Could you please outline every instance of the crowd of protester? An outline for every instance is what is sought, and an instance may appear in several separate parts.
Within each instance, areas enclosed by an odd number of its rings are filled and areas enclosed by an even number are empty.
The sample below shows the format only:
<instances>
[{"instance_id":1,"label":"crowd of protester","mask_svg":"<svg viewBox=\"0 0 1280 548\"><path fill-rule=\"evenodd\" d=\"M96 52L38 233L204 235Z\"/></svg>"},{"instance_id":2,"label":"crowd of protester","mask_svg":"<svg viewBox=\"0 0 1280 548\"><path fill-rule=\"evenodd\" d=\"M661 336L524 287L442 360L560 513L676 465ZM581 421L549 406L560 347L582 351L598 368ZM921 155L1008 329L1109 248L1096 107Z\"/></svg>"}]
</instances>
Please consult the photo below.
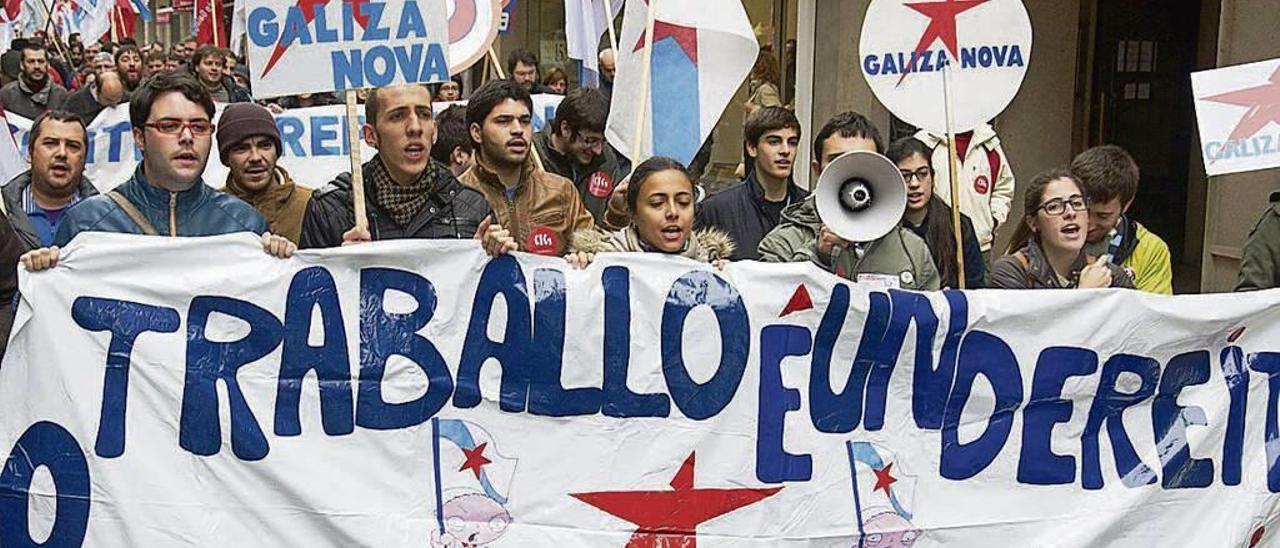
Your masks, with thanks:
<instances>
[{"instance_id":1,"label":"crowd of protester","mask_svg":"<svg viewBox=\"0 0 1280 548\"><path fill-rule=\"evenodd\" d=\"M97 231L170 236L204 236L236 232L259 234L265 253L287 258L298 248L323 248L402 238L477 239L490 255L521 251L564 257L581 268L603 252L642 252L678 255L723 266L726 261L808 262L851 281L918 290L953 288L1130 288L1160 294L1172 294L1170 249L1159 237L1126 214L1137 195L1140 168L1120 146L1087 149L1066 167L1037 173L1025 185L1022 218L1010 218L1017 179L991 125L957 136L960 197L949 196L946 138L924 131L887 144L879 128L859 112L837 113L808 141L795 114L778 99L777 66L765 60L752 72L743 143L745 169L741 183L704 199L697 172L670 158L652 157L632 167L605 139L615 67L613 51L600 52L600 87L572 89L562 68L541 66L532 52L517 49L508 56L505 79L492 79L465 96L463 79L432 86L403 85L363 91L364 138L377 152L362 165L368 226L356 223L350 172L328 181L298 181L280 166L281 138L273 114L285 109L338 103L332 94L302 95L255 102L243 62L226 50L188 40L173 44L68 44L55 54L39 38L19 41L5 54L0 100L8 111L31 118L30 169L0 189L6 222L0 224L0 261L36 271L56 266L60 249L80 232ZM908 201L899 226L871 242L845 241L823 221L812 195L793 182L802 147L809 147L814 179L843 154L860 151L882 154L900 168ZM133 138L143 157L130 180L101 195L85 177L86 126L101 110L128 102ZM1239 289L1264 289L1280 284L1280 204L1265 213L1245 249ZM542 131L534 133L532 93L564 93L556 115ZM0 278L0 321L11 321L16 271L8 267ZM201 180L212 152L230 169L226 182ZM1006 250L995 250L996 234L1013 233ZM960 208L960 238L956 238L952 207ZM437 114L432 103L463 101ZM215 103L230 103L214 126Z\"/></svg>"}]
</instances>

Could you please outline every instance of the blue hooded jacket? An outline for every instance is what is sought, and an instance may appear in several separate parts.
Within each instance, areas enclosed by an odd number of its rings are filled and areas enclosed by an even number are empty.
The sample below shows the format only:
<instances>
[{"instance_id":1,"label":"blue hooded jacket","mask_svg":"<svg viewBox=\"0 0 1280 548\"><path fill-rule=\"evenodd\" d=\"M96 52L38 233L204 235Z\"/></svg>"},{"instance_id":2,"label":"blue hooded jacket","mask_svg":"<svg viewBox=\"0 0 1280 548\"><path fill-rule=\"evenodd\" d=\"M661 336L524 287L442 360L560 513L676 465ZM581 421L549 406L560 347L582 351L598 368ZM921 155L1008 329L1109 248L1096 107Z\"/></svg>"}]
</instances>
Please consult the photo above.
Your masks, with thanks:
<instances>
[{"instance_id":1,"label":"blue hooded jacket","mask_svg":"<svg viewBox=\"0 0 1280 548\"><path fill-rule=\"evenodd\" d=\"M268 224L264 217L251 206L237 198L213 189L201 181L182 192L170 192L147 183L140 164L131 179L114 189L126 197L162 236L210 236L241 232L251 232L259 235L268 231ZM53 245L64 246L81 232L90 231L133 234L144 234L143 230L107 195L99 195L83 200L67 210L59 224Z\"/></svg>"}]
</instances>

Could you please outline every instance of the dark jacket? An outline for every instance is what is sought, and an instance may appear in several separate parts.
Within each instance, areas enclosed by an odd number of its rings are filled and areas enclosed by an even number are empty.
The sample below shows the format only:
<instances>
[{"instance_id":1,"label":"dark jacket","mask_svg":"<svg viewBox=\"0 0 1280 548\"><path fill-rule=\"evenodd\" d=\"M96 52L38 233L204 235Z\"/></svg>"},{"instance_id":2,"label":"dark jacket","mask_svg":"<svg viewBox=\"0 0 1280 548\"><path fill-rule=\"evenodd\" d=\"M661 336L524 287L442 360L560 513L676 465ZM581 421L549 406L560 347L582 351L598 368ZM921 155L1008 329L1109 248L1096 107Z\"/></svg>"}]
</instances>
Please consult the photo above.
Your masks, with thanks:
<instances>
[{"instance_id":1,"label":"dark jacket","mask_svg":"<svg viewBox=\"0 0 1280 548\"><path fill-rule=\"evenodd\" d=\"M480 224L490 213L490 208L483 195L462 185L446 168L439 169L431 200L414 217L408 226L401 226L394 221L389 213L375 203L371 171L371 163L382 161L376 156L364 165L365 198L370 232L373 240L415 239L464 239L473 237ZM300 248L324 248L341 246L343 234L356 225L352 197L351 173L342 173L333 181L313 194L304 217L299 244Z\"/></svg>"},{"instance_id":2,"label":"dark jacket","mask_svg":"<svg viewBox=\"0 0 1280 548\"><path fill-rule=\"evenodd\" d=\"M698 229L716 228L728 234L736 244L736 249L731 260L759 260L758 244L777 224L766 216L763 207L765 201L764 190L752 173L740 184L711 196L697 206L695 225ZM793 205L804 201L807 193L792 183L788 183L786 202Z\"/></svg>"},{"instance_id":3,"label":"dark jacket","mask_svg":"<svg viewBox=\"0 0 1280 548\"><path fill-rule=\"evenodd\" d=\"M1243 249L1240 269L1236 291L1259 290L1280 287L1280 191L1270 195L1270 203L1251 232Z\"/></svg>"},{"instance_id":4,"label":"dark jacket","mask_svg":"<svg viewBox=\"0 0 1280 548\"><path fill-rule=\"evenodd\" d=\"M222 87L227 91L228 97L228 103L253 102L253 99L249 90L237 84L232 76L222 76Z\"/></svg>"},{"instance_id":5,"label":"dark jacket","mask_svg":"<svg viewBox=\"0 0 1280 548\"><path fill-rule=\"evenodd\" d=\"M133 176L115 189L130 201L162 236L211 236L241 232L264 233L269 229L266 220L248 204L237 198L218 191L199 181L189 189L179 192L170 192L152 185L146 179L140 163ZM63 247L81 232L91 231L132 234L144 234L143 230L111 199L103 194L83 200L68 210L59 224L53 244Z\"/></svg>"},{"instance_id":6,"label":"dark jacket","mask_svg":"<svg viewBox=\"0 0 1280 548\"><path fill-rule=\"evenodd\" d=\"M20 88L20 81L14 80L0 89L0 101L3 105L4 109L19 115L33 120L41 114L48 110L61 108L69 95L66 89L58 85L51 80L47 80L47 85L53 87L50 91L47 103L42 105L34 102L31 97Z\"/></svg>"},{"instance_id":7,"label":"dark jacket","mask_svg":"<svg viewBox=\"0 0 1280 548\"><path fill-rule=\"evenodd\" d=\"M1038 242L1033 241L1015 253L997 259L993 264L987 280L987 287L995 289L1073 289L1078 287L1080 271L1087 265L1094 263L1097 259L1082 251L1070 270L1064 277L1069 281L1065 284L1061 283L1045 256ZM1111 288L1134 288L1132 278L1124 269L1114 264L1108 264L1112 277Z\"/></svg>"},{"instance_id":8,"label":"dark jacket","mask_svg":"<svg viewBox=\"0 0 1280 548\"><path fill-rule=\"evenodd\" d=\"M0 357L3 356L15 312L15 300L18 288L17 263L22 254L41 247L42 244L22 206L22 192L31 184L31 172L27 170L6 184L0 191L7 222L0 223L0 255ZM86 178L82 178L78 188L81 197L86 198L98 194L95 188Z\"/></svg>"},{"instance_id":9,"label":"dark jacket","mask_svg":"<svg viewBox=\"0 0 1280 548\"><path fill-rule=\"evenodd\" d=\"M986 272L985 260L971 220L968 216L961 214L961 232L965 270L965 289L976 289L983 288L985 284ZM927 216L920 226L914 226L904 218L902 226L923 239L933 255L935 244L928 235L929 218ZM950 272L942 280L942 286L946 288L959 289L957 272ZM950 208L946 206L946 211L950 215ZM939 267L940 274L944 270Z\"/></svg>"},{"instance_id":10,"label":"dark jacket","mask_svg":"<svg viewBox=\"0 0 1280 548\"><path fill-rule=\"evenodd\" d=\"M599 226L605 226L606 212L614 188L626 174L622 170L612 147L602 146L603 153L595 157L591 163L585 166L578 163L576 159L556 151L551 145L552 133L552 125L548 124L543 131L534 136L534 142L546 171L559 175L573 182L584 204Z\"/></svg>"},{"instance_id":11,"label":"dark jacket","mask_svg":"<svg viewBox=\"0 0 1280 548\"><path fill-rule=\"evenodd\" d=\"M86 126L90 124L105 107L97 101L92 92L93 85L85 85L76 92L71 94L63 104L62 109L77 115Z\"/></svg>"}]
</instances>

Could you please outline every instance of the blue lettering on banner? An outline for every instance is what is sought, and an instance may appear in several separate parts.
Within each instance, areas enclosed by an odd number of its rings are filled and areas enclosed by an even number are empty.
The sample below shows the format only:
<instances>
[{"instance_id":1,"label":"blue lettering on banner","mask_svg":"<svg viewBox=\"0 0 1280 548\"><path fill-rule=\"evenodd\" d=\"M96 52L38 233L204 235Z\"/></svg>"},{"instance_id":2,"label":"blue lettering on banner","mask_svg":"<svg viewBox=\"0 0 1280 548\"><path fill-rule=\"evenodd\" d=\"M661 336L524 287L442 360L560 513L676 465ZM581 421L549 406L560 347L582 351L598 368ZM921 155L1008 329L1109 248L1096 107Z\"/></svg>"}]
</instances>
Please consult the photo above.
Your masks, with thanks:
<instances>
[{"instance_id":1,"label":"blue lettering on banner","mask_svg":"<svg viewBox=\"0 0 1280 548\"><path fill-rule=\"evenodd\" d=\"M138 337L145 332L170 333L176 332L180 324L180 317L176 309L123 301L88 297L80 297L75 300L72 307L72 318L81 328L91 332L110 332L103 385L103 396L97 441L95 447L96 454L105 458L121 457L125 449L125 411L127 407L128 384L132 350Z\"/></svg>"},{"instance_id":2,"label":"blue lettering on banner","mask_svg":"<svg viewBox=\"0 0 1280 548\"><path fill-rule=\"evenodd\" d=\"M359 357L354 381L340 293L331 272L317 265L299 270L288 285L282 319L255 304L226 296L194 296L186 311L185 376L177 445L194 455L218 455L223 437L219 383L225 386L232 454L244 462L264 459L271 449L257 416L239 386L237 371L281 348L273 421L275 437L302 435L300 412L304 379L315 373L323 434L344 437L356 429L395 430L421 425L450 405L464 409L481 405L480 375L486 364L500 367L499 407L503 412L555 417L603 415L611 420L669 417L673 403L684 416L699 422L717 416L735 399L746 373L752 330L743 298L733 284L710 269L688 271L671 284L662 307L658 351L667 393L638 393L627 386L632 344L631 270L610 265L601 272L604 335L600 386L565 385L568 282L560 269L534 268L530 282L515 256L490 259L481 273L456 371L428 335L440 301L434 284L418 273L390 268L361 269L358 303ZM1079 484L1085 490L1104 489L1103 454L1111 454L1116 477L1128 488L1159 484L1159 489L1196 489L1212 485L1217 466L1192 430L1209 425L1207 410L1178 402L1181 396L1210 383L1214 349L1186 351L1162 364L1149 357L1120 353L1101 359L1094 349L1053 345L1040 350L1027 387L1010 343L988 332L969 329L969 305L964 292L942 292L943 299L909 291L867 292L866 315L860 325L848 326L854 292L849 284L834 284L817 327L777 324L760 327L755 478L766 484L810 481L819 454L786 447L787 416L806 407L813 430L838 435L883 429L890 382L903 350L914 352L911 384L911 413L918 430L940 430L938 475L959 482L988 471L1014 435L1015 415L1021 410L1020 444L1014 444L1017 483L1036 486ZM72 435L60 425L38 421L18 440L0 477L0 541L6 546L76 545L85 533L90 494L86 456ZM73 302L70 316L81 329L106 337L103 393L94 453L105 460L125 454L130 358L138 342L178 331L184 322L179 309L84 295ZM1268 491L1280 493L1280 353L1251 353L1230 345L1218 351L1218 363L1229 397L1221 457L1222 483L1241 485L1251 371L1267 376L1264 440ZM721 358L705 383L694 380L683 353L688 317L704 305L715 319ZM47 465L57 486L58 508L52 540L40 545L28 537L26 507L32 471ZM395 355L417 365L427 380L424 392L410 402L392 403L386 397L388 363ZM861 333L847 379L833 378L836 343L855 332ZM1097 387L1086 416L1073 418L1076 401L1065 396L1066 386L1096 380ZM1078 452L1066 451L1054 431L1082 418ZM1151 437L1131 435L1125 413L1149 403L1149 415L1129 426L1150 425ZM809 386L789 386L782 371L787 367L808 369ZM505 311L500 342L488 336L499 297ZM990 400L994 408L978 420L964 414L970 403ZM1160 461L1158 469L1141 460L1142 449L1153 449ZM311 129L313 137L338 124L334 119ZM1135 447L1135 439L1155 439L1153 447ZM1111 451L1101 447L1104 428Z\"/></svg>"},{"instance_id":3,"label":"blue lettering on banner","mask_svg":"<svg viewBox=\"0 0 1280 548\"><path fill-rule=\"evenodd\" d=\"M898 75L916 73L940 72L952 63L952 59L946 49L931 50L872 53L864 56L861 63L863 72L869 76ZM959 66L962 70L976 69L1026 67L1026 60L1019 44L993 44L961 48L959 52Z\"/></svg>"},{"instance_id":4,"label":"blue lettering on banner","mask_svg":"<svg viewBox=\"0 0 1280 548\"><path fill-rule=\"evenodd\" d=\"M81 546L87 534L91 497L90 470L85 456L73 435L62 427L54 423L41 421L32 425L19 437L0 473L0 544L8 548L62 547ZM36 542L29 533L29 505L30 489L36 469L46 467L52 477L56 492L56 510L52 531L44 542Z\"/></svg>"}]
</instances>

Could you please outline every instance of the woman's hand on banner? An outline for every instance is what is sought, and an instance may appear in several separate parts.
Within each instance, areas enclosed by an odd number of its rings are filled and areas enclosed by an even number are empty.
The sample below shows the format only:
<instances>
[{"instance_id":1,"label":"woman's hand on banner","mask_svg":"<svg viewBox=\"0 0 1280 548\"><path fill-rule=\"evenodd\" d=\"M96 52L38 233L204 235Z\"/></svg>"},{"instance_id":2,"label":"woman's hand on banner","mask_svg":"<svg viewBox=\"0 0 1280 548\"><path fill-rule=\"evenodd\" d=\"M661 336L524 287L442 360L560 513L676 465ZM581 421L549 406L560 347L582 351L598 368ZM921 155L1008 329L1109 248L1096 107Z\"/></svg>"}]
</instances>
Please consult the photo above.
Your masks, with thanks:
<instances>
[{"instance_id":1,"label":"woman's hand on banner","mask_svg":"<svg viewBox=\"0 0 1280 548\"><path fill-rule=\"evenodd\" d=\"M53 268L58 264L60 249L56 246L41 248L30 251L24 254L19 259L29 272L39 272Z\"/></svg>"},{"instance_id":2,"label":"woman's hand on banner","mask_svg":"<svg viewBox=\"0 0 1280 548\"><path fill-rule=\"evenodd\" d=\"M571 267L580 270L586 269L595 259L595 254L586 252L579 251L579 252L570 253L564 257Z\"/></svg>"},{"instance_id":3,"label":"woman's hand on banner","mask_svg":"<svg viewBox=\"0 0 1280 548\"><path fill-rule=\"evenodd\" d=\"M284 237L267 232L262 235L262 242L264 251L270 255L278 258L285 259L292 257L297 248L295 244Z\"/></svg>"}]
</instances>

